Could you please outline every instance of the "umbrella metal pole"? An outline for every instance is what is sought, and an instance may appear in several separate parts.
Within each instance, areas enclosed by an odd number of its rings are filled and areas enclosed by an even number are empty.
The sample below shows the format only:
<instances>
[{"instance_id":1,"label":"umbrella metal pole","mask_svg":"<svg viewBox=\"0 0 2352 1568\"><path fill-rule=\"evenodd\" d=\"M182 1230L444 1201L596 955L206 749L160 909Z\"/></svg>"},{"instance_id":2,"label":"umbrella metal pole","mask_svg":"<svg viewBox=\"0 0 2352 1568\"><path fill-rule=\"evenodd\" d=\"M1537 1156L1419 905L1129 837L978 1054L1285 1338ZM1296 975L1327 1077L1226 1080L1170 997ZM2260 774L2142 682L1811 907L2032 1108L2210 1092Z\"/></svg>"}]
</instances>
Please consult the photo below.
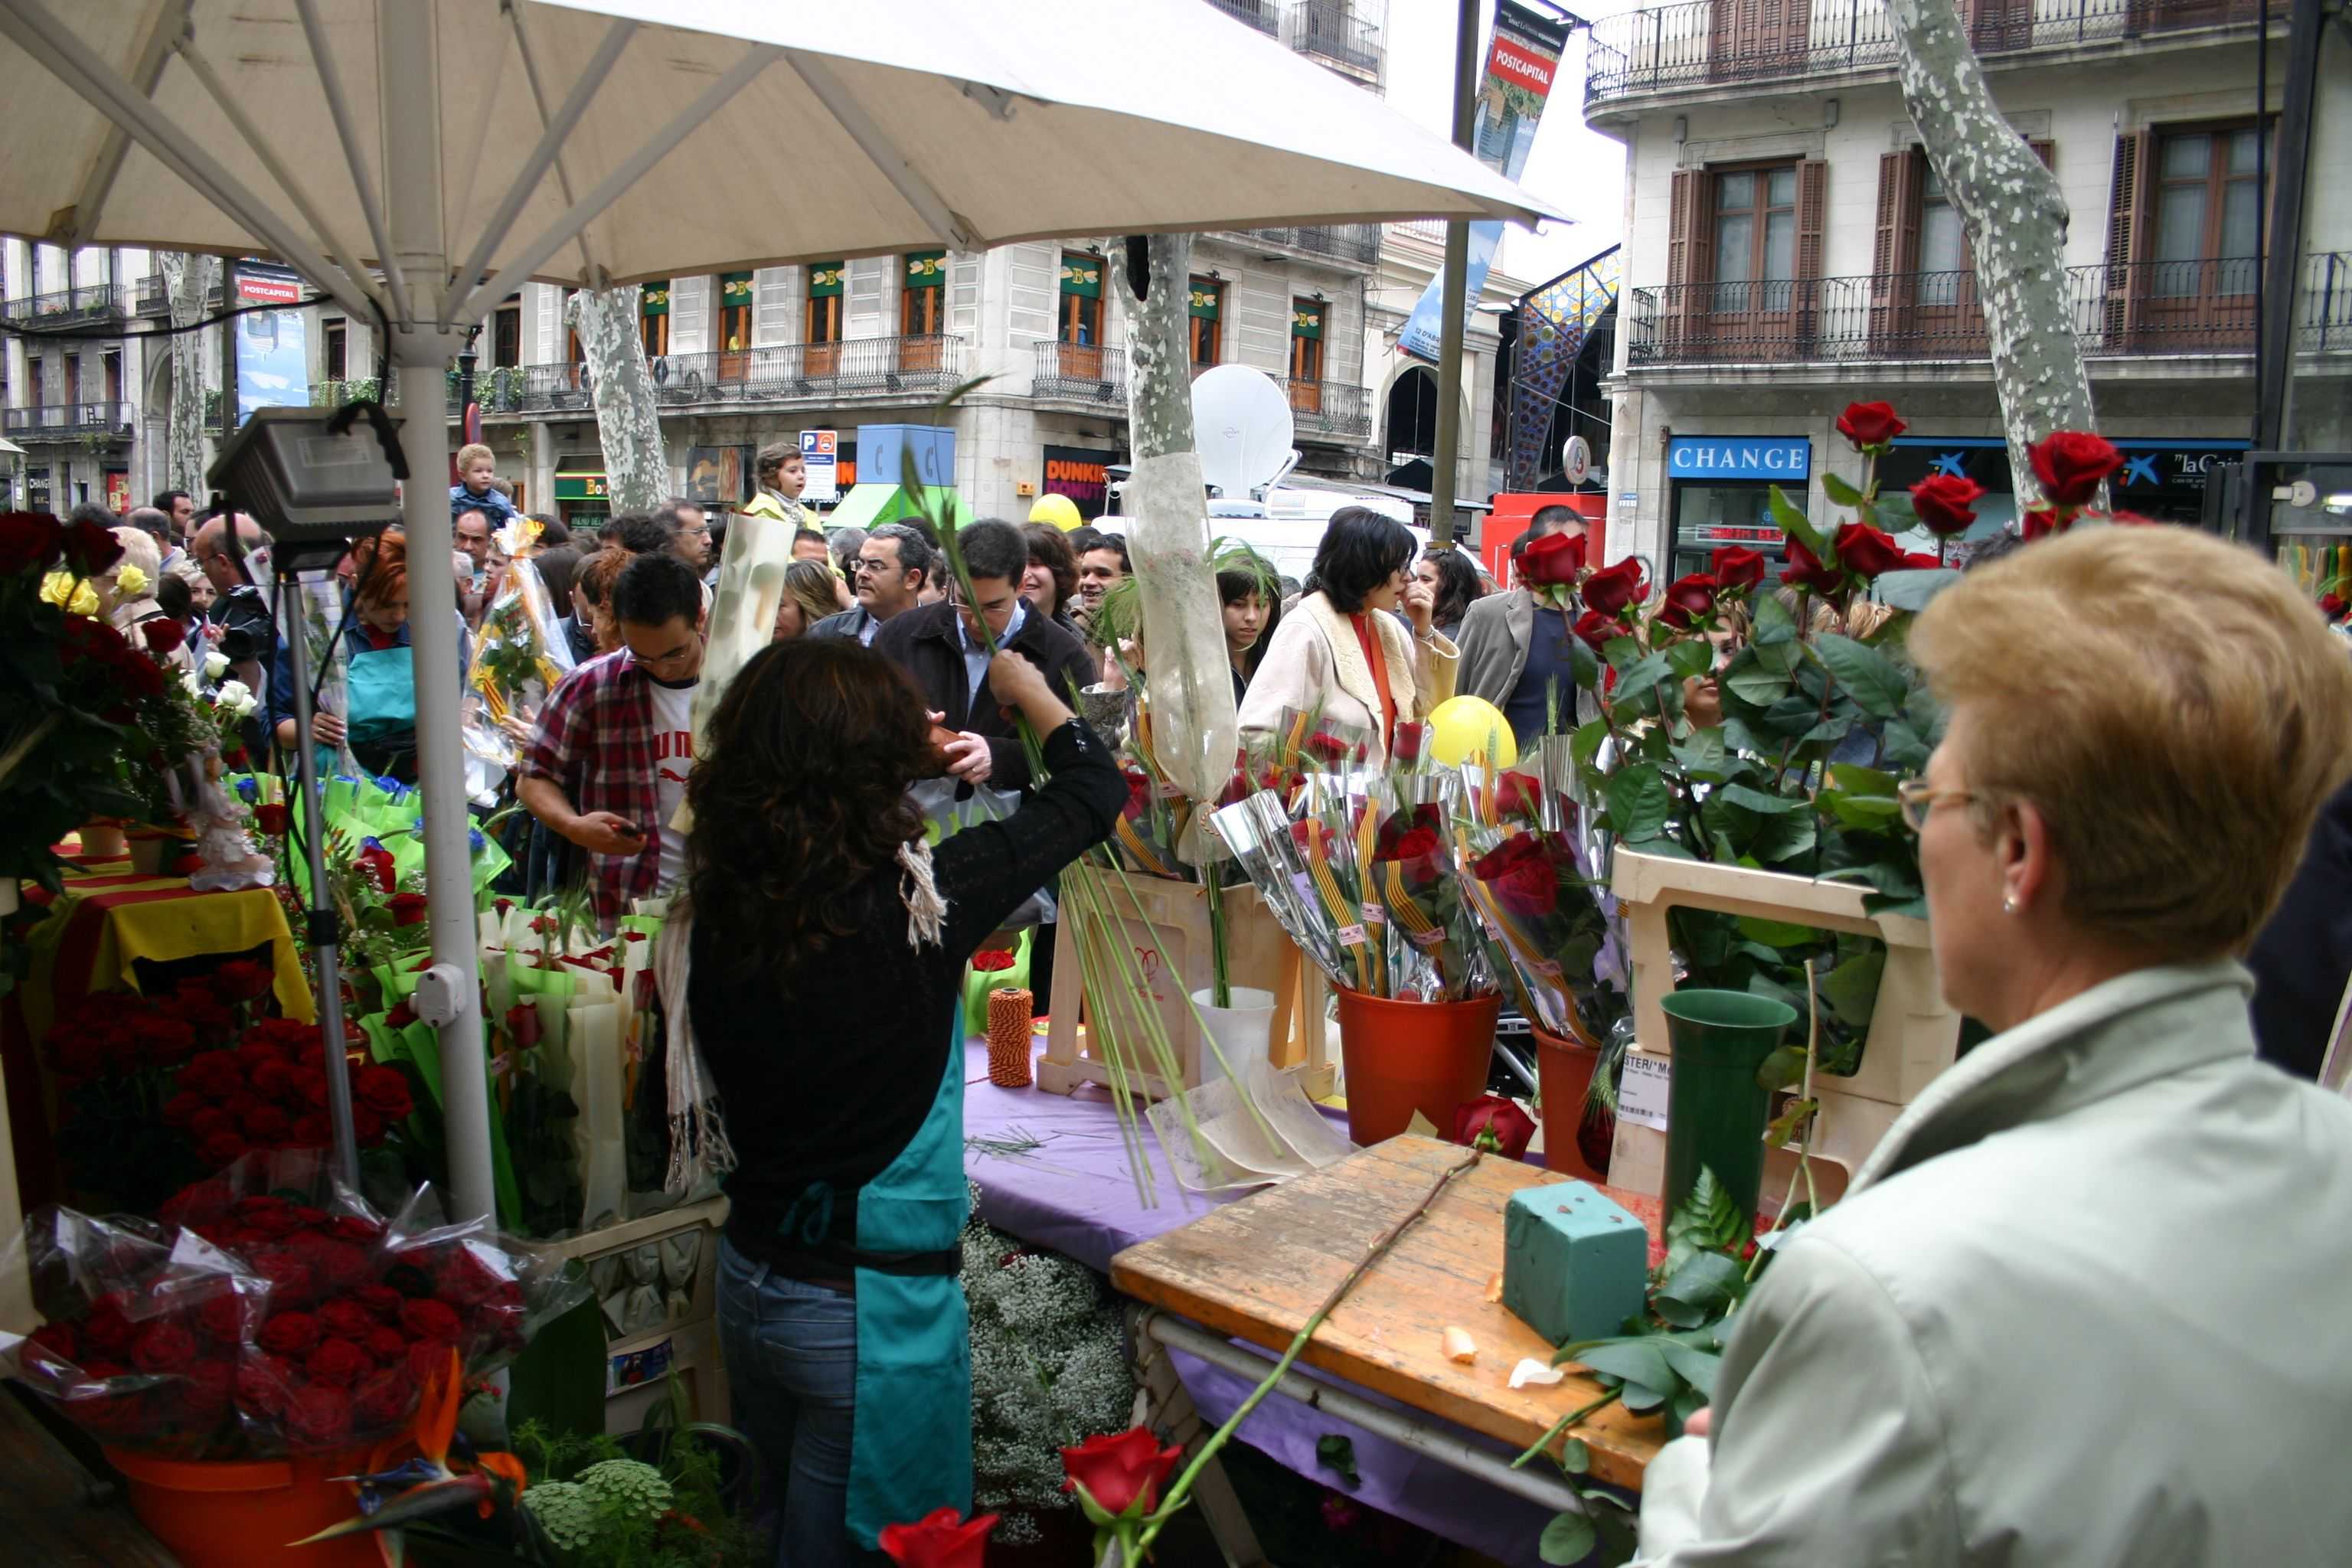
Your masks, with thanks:
<instances>
[{"instance_id":1,"label":"umbrella metal pole","mask_svg":"<svg viewBox=\"0 0 2352 1568\"><path fill-rule=\"evenodd\" d=\"M312 739L313 714L307 659L307 637L296 600L301 590L289 563L278 574L277 595L288 657L302 828L309 881L305 936L314 956L318 984L318 1020L321 1035L336 1175L354 1193L360 1190L342 1006L339 920L326 899L325 826Z\"/></svg>"},{"instance_id":2,"label":"umbrella metal pole","mask_svg":"<svg viewBox=\"0 0 2352 1568\"><path fill-rule=\"evenodd\" d=\"M1447 223L1443 279L1439 392L1432 478L1430 535L1433 544L1448 544L1454 538L1457 463L1462 437L1460 417L1468 257L1468 224L1459 219ZM1455 145L1468 151L1474 136L1479 0L1460 0L1457 22L1453 139Z\"/></svg>"}]
</instances>

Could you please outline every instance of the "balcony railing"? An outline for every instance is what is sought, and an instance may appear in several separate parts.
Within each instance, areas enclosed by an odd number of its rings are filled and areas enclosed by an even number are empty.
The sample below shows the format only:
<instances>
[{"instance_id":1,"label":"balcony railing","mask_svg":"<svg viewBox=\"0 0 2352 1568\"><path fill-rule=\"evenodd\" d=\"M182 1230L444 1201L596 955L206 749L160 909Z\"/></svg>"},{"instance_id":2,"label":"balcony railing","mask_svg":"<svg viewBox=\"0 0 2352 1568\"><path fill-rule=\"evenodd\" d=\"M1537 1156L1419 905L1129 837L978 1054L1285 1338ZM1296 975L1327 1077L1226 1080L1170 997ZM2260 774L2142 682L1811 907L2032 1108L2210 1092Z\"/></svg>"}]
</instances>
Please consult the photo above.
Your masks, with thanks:
<instances>
[{"instance_id":1,"label":"balcony railing","mask_svg":"<svg viewBox=\"0 0 2352 1568\"><path fill-rule=\"evenodd\" d=\"M1381 226L1373 224L1345 224L1336 225L1259 227L1230 231L1250 241L1288 247L1315 256L1325 257L1370 267L1378 264L1381 253Z\"/></svg>"},{"instance_id":2,"label":"balcony railing","mask_svg":"<svg viewBox=\"0 0 2352 1568\"><path fill-rule=\"evenodd\" d=\"M951 334L853 340L833 343L780 345L749 350L655 356L649 363L657 401L664 407L814 402L935 394L950 390L962 379L964 341ZM593 406L593 381L585 363L551 363L478 374L476 396L486 413L585 411Z\"/></svg>"},{"instance_id":3,"label":"balcony railing","mask_svg":"<svg viewBox=\"0 0 2352 1568\"><path fill-rule=\"evenodd\" d=\"M124 313L126 291L121 285L96 284L10 300L0 304L0 325L26 331L57 330L121 321Z\"/></svg>"},{"instance_id":4,"label":"balcony railing","mask_svg":"<svg viewBox=\"0 0 2352 1568\"><path fill-rule=\"evenodd\" d=\"M1625 329L1630 333L1629 365L1984 359L1989 353L1986 322L1975 273L1947 271L1790 280L1677 285L1631 291ZM2067 268L2068 315L2084 353L2096 356L2243 354L2253 352L2257 330L2255 259L2245 257L2091 266ZM2305 258L2296 348L2305 353L2352 353L2352 253L2328 252Z\"/></svg>"},{"instance_id":5,"label":"balcony railing","mask_svg":"<svg viewBox=\"0 0 2352 1568\"><path fill-rule=\"evenodd\" d=\"M1683 88L1790 79L1864 68L1894 67L1897 53L1886 0L1685 0L1678 4L1626 12L1595 22L1589 47L1585 98L1588 105L1632 95ZM1971 43L1979 56L2059 47L2258 20L2260 0L1960 0Z\"/></svg>"},{"instance_id":6,"label":"balcony railing","mask_svg":"<svg viewBox=\"0 0 2352 1568\"><path fill-rule=\"evenodd\" d=\"M1217 9L1271 37L1279 37L1280 19L1278 0L1207 0Z\"/></svg>"},{"instance_id":7,"label":"balcony railing","mask_svg":"<svg viewBox=\"0 0 2352 1568\"><path fill-rule=\"evenodd\" d=\"M126 437L131 432L132 421L130 403L119 400L101 400L62 405L0 410L0 427L12 438L28 441L65 440L92 436Z\"/></svg>"},{"instance_id":8,"label":"balcony railing","mask_svg":"<svg viewBox=\"0 0 2352 1568\"><path fill-rule=\"evenodd\" d=\"M1379 26L1356 13L1344 0L1302 0L1292 8L1289 20L1290 44L1295 50L1378 78L1383 59Z\"/></svg>"},{"instance_id":9,"label":"balcony railing","mask_svg":"<svg viewBox=\"0 0 2352 1568\"><path fill-rule=\"evenodd\" d=\"M1295 429L1301 439L1362 440L1370 436L1371 428L1370 395L1366 387L1346 383L1286 380L1281 383L1292 409Z\"/></svg>"},{"instance_id":10,"label":"balcony railing","mask_svg":"<svg viewBox=\"0 0 2352 1568\"><path fill-rule=\"evenodd\" d=\"M142 318L163 318L168 316L170 305L169 289L165 278L160 273L151 273L137 279L133 289L132 310ZM222 283L216 278L206 292L205 308L216 310L223 304L225 292Z\"/></svg>"},{"instance_id":11,"label":"balcony railing","mask_svg":"<svg viewBox=\"0 0 2352 1568\"><path fill-rule=\"evenodd\" d=\"M1123 349L1047 341L1035 344L1035 359L1031 393L1033 397L1108 405L1123 416L1127 406L1127 363Z\"/></svg>"}]
</instances>

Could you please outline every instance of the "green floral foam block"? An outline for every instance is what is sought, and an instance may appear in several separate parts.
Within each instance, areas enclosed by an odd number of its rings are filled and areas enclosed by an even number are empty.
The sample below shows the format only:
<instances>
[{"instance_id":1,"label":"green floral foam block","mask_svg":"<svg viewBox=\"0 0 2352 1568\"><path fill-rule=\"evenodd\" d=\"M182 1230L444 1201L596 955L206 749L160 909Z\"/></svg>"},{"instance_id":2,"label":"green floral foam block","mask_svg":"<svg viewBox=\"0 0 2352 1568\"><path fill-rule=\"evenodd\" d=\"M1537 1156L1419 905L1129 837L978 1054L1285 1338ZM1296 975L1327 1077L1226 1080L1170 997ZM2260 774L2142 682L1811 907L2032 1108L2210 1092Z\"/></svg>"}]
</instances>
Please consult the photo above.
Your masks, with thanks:
<instances>
[{"instance_id":1,"label":"green floral foam block","mask_svg":"<svg viewBox=\"0 0 2352 1568\"><path fill-rule=\"evenodd\" d=\"M1649 1237L1642 1223L1586 1182L1573 1181L1519 1190L1511 1196L1506 1209L1503 1305L1555 1345L1614 1335L1644 1304Z\"/></svg>"}]
</instances>

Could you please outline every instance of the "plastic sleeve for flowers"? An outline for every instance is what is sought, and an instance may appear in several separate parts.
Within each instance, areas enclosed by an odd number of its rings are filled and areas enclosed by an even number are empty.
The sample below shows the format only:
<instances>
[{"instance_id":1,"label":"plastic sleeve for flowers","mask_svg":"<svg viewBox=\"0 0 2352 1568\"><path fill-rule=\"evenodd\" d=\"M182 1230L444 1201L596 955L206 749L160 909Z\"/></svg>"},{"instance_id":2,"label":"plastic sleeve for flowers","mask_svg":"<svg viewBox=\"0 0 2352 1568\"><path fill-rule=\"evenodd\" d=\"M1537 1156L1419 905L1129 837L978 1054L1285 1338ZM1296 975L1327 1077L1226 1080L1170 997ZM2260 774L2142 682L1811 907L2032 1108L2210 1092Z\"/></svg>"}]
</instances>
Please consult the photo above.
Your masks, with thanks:
<instances>
[{"instance_id":1,"label":"plastic sleeve for flowers","mask_svg":"<svg viewBox=\"0 0 2352 1568\"><path fill-rule=\"evenodd\" d=\"M1204 486L1197 453L1190 450L1139 458L1123 496L1130 522L1129 540L1150 659L1150 693L1155 755L1168 781L1197 803L1214 803L1232 778L1238 732L1220 604L1209 559L1209 531L1203 506ZM1179 852L1198 864L1205 848L1195 837Z\"/></svg>"}]
</instances>

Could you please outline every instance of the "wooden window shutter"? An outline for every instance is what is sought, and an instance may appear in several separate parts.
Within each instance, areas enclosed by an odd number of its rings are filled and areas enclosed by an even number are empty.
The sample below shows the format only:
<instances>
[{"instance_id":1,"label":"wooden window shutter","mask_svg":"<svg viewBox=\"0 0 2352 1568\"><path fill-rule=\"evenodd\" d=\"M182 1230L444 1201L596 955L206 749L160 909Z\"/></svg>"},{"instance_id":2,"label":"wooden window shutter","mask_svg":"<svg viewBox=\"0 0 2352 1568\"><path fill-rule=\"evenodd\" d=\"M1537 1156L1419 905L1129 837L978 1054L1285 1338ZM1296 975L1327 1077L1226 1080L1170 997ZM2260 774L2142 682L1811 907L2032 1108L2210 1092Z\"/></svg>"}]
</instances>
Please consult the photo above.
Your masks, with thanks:
<instances>
[{"instance_id":1,"label":"wooden window shutter","mask_svg":"<svg viewBox=\"0 0 2352 1568\"><path fill-rule=\"evenodd\" d=\"M1671 183L1667 280L1664 310L1665 333L1669 341L1678 341L1686 332L1689 322L1701 313L1699 285L1710 280L1712 273L1712 174L1705 169L1676 170Z\"/></svg>"},{"instance_id":2,"label":"wooden window shutter","mask_svg":"<svg viewBox=\"0 0 2352 1568\"><path fill-rule=\"evenodd\" d=\"M1873 265L1871 331L1874 340L1887 340L1906 331L1919 255L1919 234L1924 153L1913 147L1881 156L1878 180L1876 235Z\"/></svg>"},{"instance_id":3,"label":"wooden window shutter","mask_svg":"<svg viewBox=\"0 0 2352 1568\"><path fill-rule=\"evenodd\" d=\"M1800 357L1808 357L1818 318L1822 271L1828 164L1825 161L1808 159L1797 164L1798 180L1796 265L1796 283L1792 292L1793 329L1798 342Z\"/></svg>"},{"instance_id":4,"label":"wooden window shutter","mask_svg":"<svg viewBox=\"0 0 2352 1568\"><path fill-rule=\"evenodd\" d=\"M2144 246L2152 189L2155 132L2144 128L2117 137L2111 190L2105 302L2106 336L2110 349L2119 346L2135 316L2138 292L2134 261Z\"/></svg>"},{"instance_id":5,"label":"wooden window shutter","mask_svg":"<svg viewBox=\"0 0 2352 1568\"><path fill-rule=\"evenodd\" d=\"M1673 289L1696 281L1691 266L1694 239L1693 220L1699 195L1698 186L1707 177L1702 170L1678 170L1672 174L1670 191L1670 219L1666 284Z\"/></svg>"},{"instance_id":6,"label":"wooden window shutter","mask_svg":"<svg viewBox=\"0 0 2352 1568\"><path fill-rule=\"evenodd\" d=\"M2054 168L2055 142L2050 140L2028 138L2028 144L2046 168Z\"/></svg>"}]
</instances>

